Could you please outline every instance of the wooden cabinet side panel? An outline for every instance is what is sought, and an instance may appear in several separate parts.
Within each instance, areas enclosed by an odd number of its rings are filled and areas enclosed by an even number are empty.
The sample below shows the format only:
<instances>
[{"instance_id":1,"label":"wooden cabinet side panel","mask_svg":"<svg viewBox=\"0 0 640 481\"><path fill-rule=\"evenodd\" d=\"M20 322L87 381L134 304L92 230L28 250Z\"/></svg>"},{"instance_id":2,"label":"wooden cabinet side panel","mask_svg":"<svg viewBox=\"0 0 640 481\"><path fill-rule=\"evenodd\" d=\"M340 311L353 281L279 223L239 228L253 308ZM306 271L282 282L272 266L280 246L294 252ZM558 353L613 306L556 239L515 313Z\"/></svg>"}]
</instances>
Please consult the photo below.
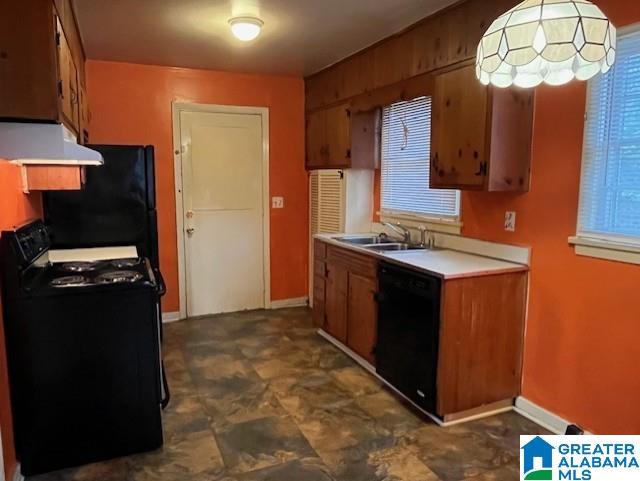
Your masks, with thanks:
<instances>
[{"instance_id":1,"label":"wooden cabinet side panel","mask_svg":"<svg viewBox=\"0 0 640 481\"><path fill-rule=\"evenodd\" d=\"M58 120L57 72L55 37L55 25L52 0L16 0L3 3L3 9L0 18L0 93L0 117L9 118L54 121Z\"/></svg>"},{"instance_id":2,"label":"wooden cabinet side panel","mask_svg":"<svg viewBox=\"0 0 640 481\"><path fill-rule=\"evenodd\" d=\"M477 81L473 65L437 75L435 82L435 94L433 103L430 187L435 188L483 188L486 176L482 166L488 162L487 135L488 89Z\"/></svg>"},{"instance_id":3,"label":"wooden cabinet side panel","mask_svg":"<svg viewBox=\"0 0 640 481\"><path fill-rule=\"evenodd\" d=\"M459 412L517 396L520 392L522 345L523 339L527 273L516 273L446 281L443 287L438 375L438 414L443 415Z\"/></svg>"},{"instance_id":4,"label":"wooden cabinet side panel","mask_svg":"<svg viewBox=\"0 0 640 481\"><path fill-rule=\"evenodd\" d=\"M492 125L491 154L488 191L511 191L524 192L529 191L533 124L534 102L534 92L530 90L514 89L494 89L492 95Z\"/></svg>"}]
</instances>

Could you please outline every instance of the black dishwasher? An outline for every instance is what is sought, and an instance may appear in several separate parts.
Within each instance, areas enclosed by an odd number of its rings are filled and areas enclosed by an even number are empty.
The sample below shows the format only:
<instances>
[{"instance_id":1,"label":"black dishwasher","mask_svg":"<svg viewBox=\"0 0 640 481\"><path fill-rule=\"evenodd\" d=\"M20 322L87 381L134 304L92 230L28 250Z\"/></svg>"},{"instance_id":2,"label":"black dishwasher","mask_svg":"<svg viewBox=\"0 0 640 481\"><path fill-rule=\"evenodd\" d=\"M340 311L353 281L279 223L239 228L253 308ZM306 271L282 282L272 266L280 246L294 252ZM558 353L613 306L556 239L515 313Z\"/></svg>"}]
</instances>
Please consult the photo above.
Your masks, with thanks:
<instances>
[{"instance_id":1,"label":"black dishwasher","mask_svg":"<svg viewBox=\"0 0 640 481\"><path fill-rule=\"evenodd\" d=\"M379 375L425 411L435 414L436 402L436 386L439 337L440 299L441 283L438 278L386 263L381 263L379 268L378 321L378 338L376 348L376 369Z\"/></svg>"}]
</instances>

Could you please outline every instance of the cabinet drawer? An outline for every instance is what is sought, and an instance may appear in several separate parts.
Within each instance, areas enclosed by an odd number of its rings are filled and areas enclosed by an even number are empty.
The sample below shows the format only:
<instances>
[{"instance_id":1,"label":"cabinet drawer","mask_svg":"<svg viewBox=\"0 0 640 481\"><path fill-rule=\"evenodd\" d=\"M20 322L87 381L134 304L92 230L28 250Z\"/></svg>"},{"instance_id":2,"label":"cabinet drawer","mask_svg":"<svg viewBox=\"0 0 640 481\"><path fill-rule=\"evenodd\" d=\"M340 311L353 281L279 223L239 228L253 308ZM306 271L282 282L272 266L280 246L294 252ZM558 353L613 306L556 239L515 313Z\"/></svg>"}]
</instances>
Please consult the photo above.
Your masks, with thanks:
<instances>
[{"instance_id":1,"label":"cabinet drawer","mask_svg":"<svg viewBox=\"0 0 640 481\"><path fill-rule=\"evenodd\" d=\"M377 260L374 258L369 256L331 245L327 246L327 260L331 262L339 264L347 268L349 272L365 277L374 279L377 275Z\"/></svg>"},{"instance_id":2,"label":"cabinet drawer","mask_svg":"<svg viewBox=\"0 0 640 481\"><path fill-rule=\"evenodd\" d=\"M327 244L325 242L315 239L314 242L314 259L325 259L326 257Z\"/></svg>"}]
</instances>

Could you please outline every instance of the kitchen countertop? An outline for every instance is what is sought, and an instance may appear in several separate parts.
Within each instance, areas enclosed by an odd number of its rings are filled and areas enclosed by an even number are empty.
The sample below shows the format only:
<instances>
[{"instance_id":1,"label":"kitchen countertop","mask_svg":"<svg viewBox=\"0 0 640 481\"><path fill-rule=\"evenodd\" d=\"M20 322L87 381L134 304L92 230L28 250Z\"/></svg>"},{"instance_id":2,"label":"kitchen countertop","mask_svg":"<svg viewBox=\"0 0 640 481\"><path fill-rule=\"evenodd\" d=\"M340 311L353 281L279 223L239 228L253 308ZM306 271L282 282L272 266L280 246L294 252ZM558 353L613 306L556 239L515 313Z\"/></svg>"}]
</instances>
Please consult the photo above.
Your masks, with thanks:
<instances>
[{"instance_id":1,"label":"kitchen countertop","mask_svg":"<svg viewBox=\"0 0 640 481\"><path fill-rule=\"evenodd\" d=\"M528 266L520 264L463 252L445 249L441 250L395 251L385 252L378 252L360 246L337 240L336 237L353 236L357 234L315 234L315 238L340 247L372 256L385 261L423 271L446 280L452 279L528 271ZM361 235L373 235L369 233Z\"/></svg>"}]
</instances>

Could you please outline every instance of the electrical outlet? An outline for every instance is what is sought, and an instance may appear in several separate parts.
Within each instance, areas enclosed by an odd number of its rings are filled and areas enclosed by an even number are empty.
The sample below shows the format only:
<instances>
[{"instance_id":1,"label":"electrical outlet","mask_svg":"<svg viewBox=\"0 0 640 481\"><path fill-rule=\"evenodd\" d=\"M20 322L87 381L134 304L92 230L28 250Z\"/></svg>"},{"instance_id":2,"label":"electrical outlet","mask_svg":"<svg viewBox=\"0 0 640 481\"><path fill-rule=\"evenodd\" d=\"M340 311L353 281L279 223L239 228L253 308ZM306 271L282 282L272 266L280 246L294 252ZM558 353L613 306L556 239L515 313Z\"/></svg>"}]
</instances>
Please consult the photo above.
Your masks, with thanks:
<instances>
[{"instance_id":1,"label":"electrical outlet","mask_svg":"<svg viewBox=\"0 0 640 481\"><path fill-rule=\"evenodd\" d=\"M284 198L280 196L276 196L272 197L272 208L275 209L282 209L284 206Z\"/></svg>"},{"instance_id":2,"label":"electrical outlet","mask_svg":"<svg viewBox=\"0 0 640 481\"><path fill-rule=\"evenodd\" d=\"M516 223L516 213L512 211L508 211L505 213L504 228L507 231L513 232L515 231Z\"/></svg>"}]
</instances>

